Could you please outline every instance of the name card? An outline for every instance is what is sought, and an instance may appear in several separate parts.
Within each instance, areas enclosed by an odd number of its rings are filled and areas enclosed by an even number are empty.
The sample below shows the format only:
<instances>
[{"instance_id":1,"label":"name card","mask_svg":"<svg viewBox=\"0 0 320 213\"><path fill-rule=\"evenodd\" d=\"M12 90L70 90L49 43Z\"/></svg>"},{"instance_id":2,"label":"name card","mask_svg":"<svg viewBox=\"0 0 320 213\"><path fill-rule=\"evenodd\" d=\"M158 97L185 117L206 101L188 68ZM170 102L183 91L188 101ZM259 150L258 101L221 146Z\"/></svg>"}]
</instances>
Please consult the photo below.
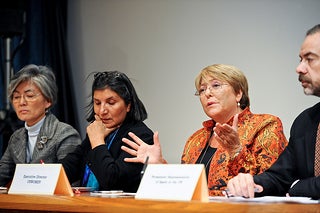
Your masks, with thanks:
<instances>
[{"instance_id":1,"label":"name card","mask_svg":"<svg viewBox=\"0 0 320 213\"><path fill-rule=\"evenodd\" d=\"M135 197L137 199L144 199L167 200L187 201L194 200L208 202L208 188L207 183L206 176L203 164L148 164L142 179Z\"/></svg>"},{"instance_id":2,"label":"name card","mask_svg":"<svg viewBox=\"0 0 320 213\"><path fill-rule=\"evenodd\" d=\"M13 179L11 185L9 189L8 194L30 194L53 195L53 194L60 195L67 195L72 196L74 195L68 179L62 165L60 164L17 164Z\"/></svg>"}]
</instances>

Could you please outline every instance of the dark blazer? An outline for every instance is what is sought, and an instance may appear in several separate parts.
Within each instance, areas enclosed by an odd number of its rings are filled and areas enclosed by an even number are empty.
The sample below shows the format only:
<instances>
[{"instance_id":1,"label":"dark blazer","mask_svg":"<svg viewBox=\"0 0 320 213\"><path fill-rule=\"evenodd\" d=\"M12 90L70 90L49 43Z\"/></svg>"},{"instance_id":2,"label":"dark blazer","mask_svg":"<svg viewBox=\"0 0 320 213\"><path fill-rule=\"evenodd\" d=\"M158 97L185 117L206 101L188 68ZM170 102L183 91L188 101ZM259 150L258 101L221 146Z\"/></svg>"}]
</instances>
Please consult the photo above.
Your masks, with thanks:
<instances>
[{"instance_id":1,"label":"dark blazer","mask_svg":"<svg viewBox=\"0 0 320 213\"><path fill-rule=\"evenodd\" d=\"M87 135L85 139L77 148L74 152L67 155L61 162L71 183L81 180L81 184L85 168L86 163L95 175L99 183L100 190L122 190L126 192L136 192L140 183L141 178L140 175L143 165L140 163L128 163L124 161L124 158L133 156L121 150L121 146L126 144L122 143L122 138L126 137L132 139L128 136L128 132L133 132L145 142L149 144L153 144L153 132L142 122L125 122L119 129L109 150L106 145L100 145L91 150L91 144Z\"/></svg>"},{"instance_id":2,"label":"dark blazer","mask_svg":"<svg viewBox=\"0 0 320 213\"><path fill-rule=\"evenodd\" d=\"M282 196L289 192L290 196L302 196L318 198L320 197L320 177L314 177L314 166L315 146L317 130L320 119L320 102L312 107L305 110L295 119L290 132L289 144L273 165L267 171L262 174L254 176L255 183L262 185L265 190L261 193L257 193L256 196L273 195ZM297 180L300 180L291 188L289 187Z\"/></svg>"}]
</instances>

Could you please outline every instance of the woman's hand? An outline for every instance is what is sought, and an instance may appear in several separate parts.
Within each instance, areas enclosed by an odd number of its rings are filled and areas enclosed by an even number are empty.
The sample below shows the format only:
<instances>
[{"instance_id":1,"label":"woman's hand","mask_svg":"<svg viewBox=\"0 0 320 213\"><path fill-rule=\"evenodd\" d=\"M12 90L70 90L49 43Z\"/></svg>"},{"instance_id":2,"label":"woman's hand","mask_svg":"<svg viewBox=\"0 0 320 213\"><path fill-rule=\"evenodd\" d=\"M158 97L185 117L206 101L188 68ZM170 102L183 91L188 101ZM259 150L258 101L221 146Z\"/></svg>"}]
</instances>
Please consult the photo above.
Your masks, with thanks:
<instances>
[{"instance_id":1,"label":"woman's hand","mask_svg":"<svg viewBox=\"0 0 320 213\"><path fill-rule=\"evenodd\" d=\"M247 173L239 173L239 174L228 181L227 188L229 192L228 193L233 195L234 196L242 196L248 198L253 198L256 191L258 193L263 191L263 187L260 185L254 183L254 180L252 175Z\"/></svg>"},{"instance_id":2,"label":"woman's hand","mask_svg":"<svg viewBox=\"0 0 320 213\"><path fill-rule=\"evenodd\" d=\"M215 127L213 128L214 134L214 139L228 152L230 156L233 156L241 150L241 144L239 138L238 131L237 133L238 125L238 115L237 113L234 117L232 126L225 124L216 123Z\"/></svg>"},{"instance_id":3,"label":"woman's hand","mask_svg":"<svg viewBox=\"0 0 320 213\"><path fill-rule=\"evenodd\" d=\"M87 126L87 132L91 145L92 149L100 145L105 144L105 137L110 134L113 130L114 130L118 127L110 128L106 128L106 127L103 123L99 117L100 116L95 115L95 121L94 121Z\"/></svg>"},{"instance_id":4,"label":"woman's hand","mask_svg":"<svg viewBox=\"0 0 320 213\"><path fill-rule=\"evenodd\" d=\"M165 163L167 162L163 159L162 154L161 148L159 140L158 132L155 132L153 137L154 141L154 144L152 145L147 144L143 141L137 136L133 133L129 131L129 136L135 141L132 141L126 138L124 138L121 140L129 146L129 147L125 146L121 146L121 149L129 154L135 156L131 158L126 158L123 160L127 162L140 163L145 163L146 159L148 155L149 157L148 163L153 164L158 164Z\"/></svg>"}]
</instances>

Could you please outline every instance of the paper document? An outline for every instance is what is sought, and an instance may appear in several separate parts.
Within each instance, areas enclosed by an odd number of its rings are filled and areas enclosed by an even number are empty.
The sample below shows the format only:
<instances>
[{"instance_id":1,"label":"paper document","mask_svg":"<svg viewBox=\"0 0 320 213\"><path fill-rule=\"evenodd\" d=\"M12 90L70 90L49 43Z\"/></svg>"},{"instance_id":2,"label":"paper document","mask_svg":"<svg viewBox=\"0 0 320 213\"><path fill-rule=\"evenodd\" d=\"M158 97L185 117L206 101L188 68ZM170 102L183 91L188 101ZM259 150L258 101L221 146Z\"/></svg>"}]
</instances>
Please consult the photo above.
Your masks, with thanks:
<instances>
[{"instance_id":1,"label":"paper document","mask_svg":"<svg viewBox=\"0 0 320 213\"><path fill-rule=\"evenodd\" d=\"M252 198L234 197L229 197L229 198L221 196L210 196L209 199L210 202L250 202L269 203L293 203L312 204L318 204L319 202L319 200L314 200L308 197L286 197L272 196L268 196Z\"/></svg>"},{"instance_id":2,"label":"paper document","mask_svg":"<svg viewBox=\"0 0 320 213\"><path fill-rule=\"evenodd\" d=\"M7 193L8 189L7 191L7 187L0 187L0 193L2 194Z\"/></svg>"},{"instance_id":3,"label":"paper document","mask_svg":"<svg viewBox=\"0 0 320 213\"><path fill-rule=\"evenodd\" d=\"M112 190L110 191L96 191L90 192L90 196L95 196L111 198L118 198L122 197L120 198L129 197L135 197L135 193L132 193L124 192L121 190Z\"/></svg>"}]
</instances>

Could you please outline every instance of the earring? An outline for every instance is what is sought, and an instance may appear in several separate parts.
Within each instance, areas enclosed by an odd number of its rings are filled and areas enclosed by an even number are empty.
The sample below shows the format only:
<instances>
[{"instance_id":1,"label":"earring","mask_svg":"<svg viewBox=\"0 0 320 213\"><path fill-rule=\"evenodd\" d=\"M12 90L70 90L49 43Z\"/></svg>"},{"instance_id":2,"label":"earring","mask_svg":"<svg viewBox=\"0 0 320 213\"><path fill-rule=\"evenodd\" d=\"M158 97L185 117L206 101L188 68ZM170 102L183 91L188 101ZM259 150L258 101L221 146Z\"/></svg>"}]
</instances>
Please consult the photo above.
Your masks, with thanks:
<instances>
[{"instance_id":1,"label":"earring","mask_svg":"<svg viewBox=\"0 0 320 213\"><path fill-rule=\"evenodd\" d=\"M240 102L237 102L237 106L240 107Z\"/></svg>"}]
</instances>

